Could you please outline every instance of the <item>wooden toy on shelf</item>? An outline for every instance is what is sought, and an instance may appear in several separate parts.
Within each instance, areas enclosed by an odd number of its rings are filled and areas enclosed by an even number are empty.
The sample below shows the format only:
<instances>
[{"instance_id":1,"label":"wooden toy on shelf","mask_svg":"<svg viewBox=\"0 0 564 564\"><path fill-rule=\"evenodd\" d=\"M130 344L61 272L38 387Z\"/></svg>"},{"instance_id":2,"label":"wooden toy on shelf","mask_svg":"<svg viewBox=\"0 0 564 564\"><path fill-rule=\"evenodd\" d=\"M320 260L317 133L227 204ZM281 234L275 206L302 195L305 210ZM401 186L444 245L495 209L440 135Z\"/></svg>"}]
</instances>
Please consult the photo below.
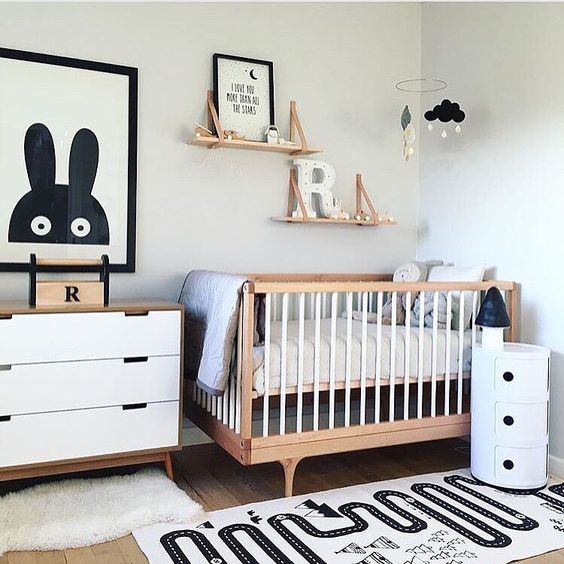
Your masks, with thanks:
<instances>
[{"instance_id":1,"label":"wooden toy on shelf","mask_svg":"<svg viewBox=\"0 0 564 564\"><path fill-rule=\"evenodd\" d=\"M213 138L214 136L213 132L209 129L196 122L195 123L196 127L194 133L197 138L202 137Z\"/></svg>"},{"instance_id":2,"label":"wooden toy on shelf","mask_svg":"<svg viewBox=\"0 0 564 564\"><path fill-rule=\"evenodd\" d=\"M195 132L195 137L189 144L200 146L206 146L211 149L220 148L229 148L276 152L292 155L308 155L321 152L321 149L310 147L307 141L304 130L300 122L295 101L290 101L290 123L289 140L284 142L270 143L263 141L256 141L235 137L229 138L224 134L230 132L225 130L220 122L219 117L213 98L213 92L208 90L207 99L207 109L209 124L209 129L198 126ZM201 128L210 133L212 126L217 133L211 136L202 134Z\"/></svg>"},{"instance_id":3,"label":"wooden toy on shelf","mask_svg":"<svg viewBox=\"0 0 564 564\"><path fill-rule=\"evenodd\" d=\"M235 130L225 130L223 131L224 139L229 141L234 140L246 140L245 136L241 135Z\"/></svg>"}]
</instances>

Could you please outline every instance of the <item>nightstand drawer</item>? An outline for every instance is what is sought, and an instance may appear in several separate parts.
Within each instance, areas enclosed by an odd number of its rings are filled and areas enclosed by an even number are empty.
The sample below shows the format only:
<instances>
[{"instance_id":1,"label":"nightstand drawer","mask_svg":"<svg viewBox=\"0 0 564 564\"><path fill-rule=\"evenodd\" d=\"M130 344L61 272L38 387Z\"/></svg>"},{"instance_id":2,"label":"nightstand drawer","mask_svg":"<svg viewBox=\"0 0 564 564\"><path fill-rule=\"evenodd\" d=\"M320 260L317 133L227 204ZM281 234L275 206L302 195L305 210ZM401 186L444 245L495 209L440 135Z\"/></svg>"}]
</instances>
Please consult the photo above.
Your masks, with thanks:
<instances>
[{"instance_id":1,"label":"nightstand drawer","mask_svg":"<svg viewBox=\"0 0 564 564\"><path fill-rule=\"evenodd\" d=\"M518 441L546 441L548 433L548 402L538 403L517 403L497 402L495 409L496 413L495 416L496 434L500 441L509 440L513 442Z\"/></svg>"},{"instance_id":2,"label":"nightstand drawer","mask_svg":"<svg viewBox=\"0 0 564 564\"><path fill-rule=\"evenodd\" d=\"M525 398L529 399L533 396L541 396L548 393L549 387L548 359L515 359L497 358L495 364L495 385L496 393L498 398Z\"/></svg>"},{"instance_id":3,"label":"nightstand drawer","mask_svg":"<svg viewBox=\"0 0 564 564\"><path fill-rule=\"evenodd\" d=\"M0 368L0 415L14 415L120 405L135 403L179 400L180 378L180 356L163 356L161 357L133 357L117 359L75 362L60 362L40 364L12 365L9 370Z\"/></svg>"},{"instance_id":4,"label":"nightstand drawer","mask_svg":"<svg viewBox=\"0 0 564 564\"><path fill-rule=\"evenodd\" d=\"M0 467L5 467L122 453L178 446L179 402L167 402L162 403L148 404L145 408L127 409L116 407L15 416L5 422L0 419Z\"/></svg>"},{"instance_id":5,"label":"nightstand drawer","mask_svg":"<svg viewBox=\"0 0 564 564\"><path fill-rule=\"evenodd\" d=\"M548 446L528 448L521 448L501 446L495 447L495 473L496 477L499 481L498 485L506 487L519 486L523 483L529 484L532 487L545 485L547 477L547 458Z\"/></svg>"},{"instance_id":6,"label":"nightstand drawer","mask_svg":"<svg viewBox=\"0 0 564 564\"><path fill-rule=\"evenodd\" d=\"M169 311L149 311L142 315L128 315L123 312L61 313L15 314L9 319L0 319L0 365L21 364L47 362L117 358L143 356L180 355L181 310Z\"/></svg>"}]
</instances>

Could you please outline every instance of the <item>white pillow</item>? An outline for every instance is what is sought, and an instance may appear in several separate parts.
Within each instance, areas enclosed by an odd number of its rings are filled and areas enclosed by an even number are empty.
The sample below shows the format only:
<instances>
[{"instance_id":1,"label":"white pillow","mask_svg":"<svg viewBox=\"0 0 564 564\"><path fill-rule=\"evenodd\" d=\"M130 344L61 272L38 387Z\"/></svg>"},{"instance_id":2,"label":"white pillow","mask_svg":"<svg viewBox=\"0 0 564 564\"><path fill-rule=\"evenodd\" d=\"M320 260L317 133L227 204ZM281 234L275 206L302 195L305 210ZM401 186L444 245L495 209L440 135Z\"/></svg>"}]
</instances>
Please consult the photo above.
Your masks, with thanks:
<instances>
[{"instance_id":1,"label":"white pillow","mask_svg":"<svg viewBox=\"0 0 564 564\"><path fill-rule=\"evenodd\" d=\"M482 282L485 271L485 265L480 265L469 267L443 266L433 266L429 271L428 282ZM464 329L468 328L472 317L472 302L473 304L472 292L468 291L464 293ZM460 292L452 292L453 306L453 310L459 310L459 307L454 307L459 305ZM452 325L454 329L459 329L459 316L453 319Z\"/></svg>"}]
</instances>

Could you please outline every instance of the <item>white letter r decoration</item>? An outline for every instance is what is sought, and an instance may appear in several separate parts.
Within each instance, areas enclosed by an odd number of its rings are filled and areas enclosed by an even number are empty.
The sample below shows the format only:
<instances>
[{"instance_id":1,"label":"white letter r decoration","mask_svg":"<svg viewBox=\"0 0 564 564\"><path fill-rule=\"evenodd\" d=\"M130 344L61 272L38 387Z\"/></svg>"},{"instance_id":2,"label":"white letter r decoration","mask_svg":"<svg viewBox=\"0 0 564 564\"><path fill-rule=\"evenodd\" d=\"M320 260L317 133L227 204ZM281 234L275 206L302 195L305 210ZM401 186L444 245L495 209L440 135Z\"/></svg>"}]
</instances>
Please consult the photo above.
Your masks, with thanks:
<instances>
[{"instance_id":1,"label":"white letter r decoration","mask_svg":"<svg viewBox=\"0 0 564 564\"><path fill-rule=\"evenodd\" d=\"M327 163L323 161L304 159L295 159L292 163L296 166L297 172L297 184L301 194L306 211L309 217L317 217L317 214L313 207L313 194L318 194L320 199L320 213L325 217L329 217L333 211L335 206L334 198L331 189L335 182L335 171L333 167ZM296 208L292 213L292 217L302 217L301 209L298 204Z\"/></svg>"}]
</instances>

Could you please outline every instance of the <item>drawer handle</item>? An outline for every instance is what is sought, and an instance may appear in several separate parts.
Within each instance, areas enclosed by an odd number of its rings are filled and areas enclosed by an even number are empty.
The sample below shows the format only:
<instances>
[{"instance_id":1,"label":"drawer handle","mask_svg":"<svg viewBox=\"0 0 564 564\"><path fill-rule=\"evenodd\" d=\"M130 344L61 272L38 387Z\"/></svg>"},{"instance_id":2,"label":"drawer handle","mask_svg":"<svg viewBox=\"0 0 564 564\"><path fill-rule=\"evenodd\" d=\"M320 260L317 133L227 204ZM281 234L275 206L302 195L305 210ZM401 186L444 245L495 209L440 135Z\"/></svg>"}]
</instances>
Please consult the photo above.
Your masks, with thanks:
<instances>
[{"instance_id":1,"label":"drawer handle","mask_svg":"<svg viewBox=\"0 0 564 564\"><path fill-rule=\"evenodd\" d=\"M514 376L512 372L511 372L508 371L503 374L503 378L506 382L510 382L513 381L514 377Z\"/></svg>"},{"instance_id":2,"label":"drawer handle","mask_svg":"<svg viewBox=\"0 0 564 564\"><path fill-rule=\"evenodd\" d=\"M138 357L127 357L123 359L124 364L125 363L141 363L149 361L147 356L140 356Z\"/></svg>"},{"instance_id":3,"label":"drawer handle","mask_svg":"<svg viewBox=\"0 0 564 564\"><path fill-rule=\"evenodd\" d=\"M512 460L506 459L508 460L504 460L503 465L503 467L507 470L511 470L514 468L514 464Z\"/></svg>"},{"instance_id":4,"label":"drawer handle","mask_svg":"<svg viewBox=\"0 0 564 564\"><path fill-rule=\"evenodd\" d=\"M12 365L8 365L9 364L5 365L0 365L0 372L6 371L10 371L12 369Z\"/></svg>"},{"instance_id":5,"label":"drawer handle","mask_svg":"<svg viewBox=\"0 0 564 564\"><path fill-rule=\"evenodd\" d=\"M150 315L148 310L144 310L142 311L126 311L125 314L126 317L141 317Z\"/></svg>"},{"instance_id":6,"label":"drawer handle","mask_svg":"<svg viewBox=\"0 0 564 564\"><path fill-rule=\"evenodd\" d=\"M121 406L124 411L128 410L132 410L143 409L147 408L147 403L137 403L133 404L128 404Z\"/></svg>"},{"instance_id":7,"label":"drawer handle","mask_svg":"<svg viewBox=\"0 0 564 564\"><path fill-rule=\"evenodd\" d=\"M512 426L514 423L514 418L511 416L505 416L503 419L503 423L508 426Z\"/></svg>"},{"instance_id":8,"label":"drawer handle","mask_svg":"<svg viewBox=\"0 0 564 564\"><path fill-rule=\"evenodd\" d=\"M11 416L9 415L3 415L5 416L0 416L0 422L7 422L11 421Z\"/></svg>"}]
</instances>

